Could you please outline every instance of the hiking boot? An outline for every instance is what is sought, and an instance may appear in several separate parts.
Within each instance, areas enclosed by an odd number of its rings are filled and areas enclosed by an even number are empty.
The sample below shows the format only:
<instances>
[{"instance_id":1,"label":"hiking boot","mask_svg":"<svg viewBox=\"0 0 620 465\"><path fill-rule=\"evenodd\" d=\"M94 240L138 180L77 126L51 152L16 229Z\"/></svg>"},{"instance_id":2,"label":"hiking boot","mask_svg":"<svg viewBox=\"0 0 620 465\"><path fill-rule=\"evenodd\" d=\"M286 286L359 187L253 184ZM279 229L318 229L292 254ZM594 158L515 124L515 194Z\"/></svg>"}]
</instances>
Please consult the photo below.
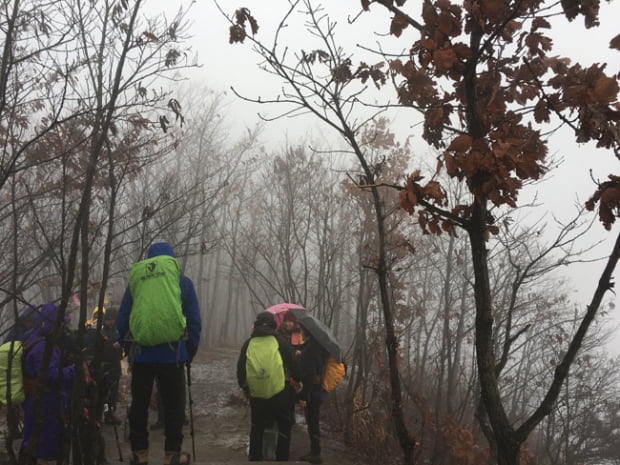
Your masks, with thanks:
<instances>
[{"instance_id":1,"label":"hiking boot","mask_svg":"<svg viewBox=\"0 0 620 465\"><path fill-rule=\"evenodd\" d=\"M165 451L164 465L190 465L190 454L183 452L179 452Z\"/></svg>"},{"instance_id":2,"label":"hiking boot","mask_svg":"<svg viewBox=\"0 0 620 465\"><path fill-rule=\"evenodd\" d=\"M132 451L132 457L130 463L130 465L148 465L148 449L144 450Z\"/></svg>"},{"instance_id":3,"label":"hiking boot","mask_svg":"<svg viewBox=\"0 0 620 465\"><path fill-rule=\"evenodd\" d=\"M310 453L307 454L300 457L299 460L308 462L312 464L321 464L323 463L320 454L310 452Z\"/></svg>"}]
</instances>

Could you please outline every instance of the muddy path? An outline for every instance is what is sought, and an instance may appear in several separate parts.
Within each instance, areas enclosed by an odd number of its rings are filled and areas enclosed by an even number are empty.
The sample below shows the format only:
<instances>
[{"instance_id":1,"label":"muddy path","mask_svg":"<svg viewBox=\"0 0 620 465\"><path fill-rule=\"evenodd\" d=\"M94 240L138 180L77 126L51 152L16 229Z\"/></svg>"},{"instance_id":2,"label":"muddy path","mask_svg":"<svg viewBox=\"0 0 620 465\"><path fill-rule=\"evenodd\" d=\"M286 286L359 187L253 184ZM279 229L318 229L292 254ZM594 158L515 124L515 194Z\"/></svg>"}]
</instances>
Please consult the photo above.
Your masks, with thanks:
<instances>
[{"instance_id":1,"label":"muddy path","mask_svg":"<svg viewBox=\"0 0 620 465\"><path fill-rule=\"evenodd\" d=\"M239 349L227 349L202 350L196 357L191 367L193 410L194 440L192 446L191 429L190 425L184 426L184 451L191 452L194 447L197 462L214 462L243 461L247 460L247 452L250 415L249 408L236 383L236 362ZM123 424L116 428L120 439L117 443L113 426L104 425L103 430L105 441L106 458L111 462L116 462L122 456L125 462L129 462L130 452L127 427L124 413L130 400L128 387L129 377L123 377L124 397L118 410ZM338 434L328 431L323 424L322 431L322 456L324 464L345 465L360 465L364 463L344 446ZM297 423L293 428L290 458L292 462L309 451L309 443L303 416L299 410L296 416ZM150 435L150 455L152 460L160 462L163 458L163 430L151 430ZM156 410L151 409L149 423L153 423L156 418Z\"/></svg>"}]
</instances>

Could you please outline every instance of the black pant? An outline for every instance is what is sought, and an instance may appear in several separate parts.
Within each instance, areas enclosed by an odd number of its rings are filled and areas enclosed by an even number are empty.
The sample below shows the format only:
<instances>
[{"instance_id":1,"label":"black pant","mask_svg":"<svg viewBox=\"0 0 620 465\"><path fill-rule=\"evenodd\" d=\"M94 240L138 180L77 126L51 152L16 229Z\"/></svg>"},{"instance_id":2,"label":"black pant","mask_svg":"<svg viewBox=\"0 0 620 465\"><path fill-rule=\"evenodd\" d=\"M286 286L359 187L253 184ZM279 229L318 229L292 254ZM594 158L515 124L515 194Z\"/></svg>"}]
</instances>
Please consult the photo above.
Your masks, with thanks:
<instances>
[{"instance_id":1,"label":"black pant","mask_svg":"<svg viewBox=\"0 0 620 465\"><path fill-rule=\"evenodd\" d=\"M287 388L269 399L250 398L251 416L251 423L249 457L249 461L259 461L263 460L263 438L265 429L275 422L278 429L278 438L276 450L276 461L288 461L290 448L292 423L288 404L289 394Z\"/></svg>"},{"instance_id":2,"label":"black pant","mask_svg":"<svg viewBox=\"0 0 620 465\"><path fill-rule=\"evenodd\" d=\"M129 420L130 432L129 436L131 447L133 451L148 449L149 445L148 434L148 412L153 388L153 384L156 378L161 395L165 416L164 432L165 436L165 451L180 452L183 440L182 432L186 398L184 368L183 364L141 363L135 362L132 366L132 378L131 383L132 401L129 414Z\"/></svg>"},{"instance_id":3,"label":"black pant","mask_svg":"<svg viewBox=\"0 0 620 465\"><path fill-rule=\"evenodd\" d=\"M310 449L311 453L319 455L321 451L320 440L320 409L323 402L323 393L320 386L313 386L308 394L307 405L306 404L305 414L310 443Z\"/></svg>"}]
</instances>

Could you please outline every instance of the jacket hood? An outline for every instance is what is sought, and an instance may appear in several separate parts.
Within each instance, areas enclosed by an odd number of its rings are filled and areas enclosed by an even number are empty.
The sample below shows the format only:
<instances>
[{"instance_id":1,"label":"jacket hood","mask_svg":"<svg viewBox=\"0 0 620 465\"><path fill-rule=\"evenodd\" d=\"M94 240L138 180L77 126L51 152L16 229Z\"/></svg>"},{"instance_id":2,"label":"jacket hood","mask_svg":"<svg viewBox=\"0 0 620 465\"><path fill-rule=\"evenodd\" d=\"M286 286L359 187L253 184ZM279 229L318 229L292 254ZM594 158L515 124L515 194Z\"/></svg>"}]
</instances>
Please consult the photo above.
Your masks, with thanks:
<instances>
[{"instance_id":1,"label":"jacket hood","mask_svg":"<svg viewBox=\"0 0 620 465\"><path fill-rule=\"evenodd\" d=\"M152 244L149 248L147 254L147 258L150 258L163 255L171 256L177 258L172 247L168 242L158 242Z\"/></svg>"},{"instance_id":2,"label":"jacket hood","mask_svg":"<svg viewBox=\"0 0 620 465\"><path fill-rule=\"evenodd\" d=\"M255 326L251 335L251 337L256 337L273 336L278 337L280 336L278 332L274 329L269 326L263 325L259 325L261 326Z\"/></svg>"},{"instance_id":3,"label":"jacket hood","mask_svg":"<svg viewBox=\"0 0 620 465\"><path fill-rule=\"evenodd\" d=\"M40 310L36 315L36 322L32 332L28 339L32 339L51 334L58 314L58 307L54 303L50 302L42 306Z\"/></svg>"},{"instance_id":4,"label":"jacket hood","mask_svg":"<svg viewBox=\"0 0 620 465\"><path fill-rule=\"evenodd\" d=\"M266 326L276 330L277 326L274 315L271 313L266 311L262 311L256 315L256 319L254 323L254 328L261 326Z\"/></svg>"},{"instance_id":5,"label":"jacket hood","mask_svg":"<svg viewBox=\"0 0 620 465\"><path fill-rule=\"evenodd\" d=\"M253 327L252 337L258 337L270 335L277 335L276 328L277 327L274 316L271 312L264 311L257 314Z\"/></svg>"}]
</instances>

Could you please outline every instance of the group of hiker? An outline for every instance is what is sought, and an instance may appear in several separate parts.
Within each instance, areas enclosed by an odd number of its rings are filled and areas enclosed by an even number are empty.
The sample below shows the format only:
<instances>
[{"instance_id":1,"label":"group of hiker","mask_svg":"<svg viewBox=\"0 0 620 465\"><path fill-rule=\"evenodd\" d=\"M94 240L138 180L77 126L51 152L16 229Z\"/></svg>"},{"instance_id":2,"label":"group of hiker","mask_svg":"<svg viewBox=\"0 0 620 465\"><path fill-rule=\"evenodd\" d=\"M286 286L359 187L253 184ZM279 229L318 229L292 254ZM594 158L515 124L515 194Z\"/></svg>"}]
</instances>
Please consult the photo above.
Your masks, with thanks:
<instances>
[{"instance_id":1,"label":"group of hiker","mask_svg":"<svg viewBox=\"0 0 620 465\"><path fill-rule=\"evenodd\" d=\"M263 441L266 429L275 423L278 432L275 459L281 461L289 461L292 426L295 422L295 406L298 402L303 407L310 441L310 452L298 458L313 464L321 464L320 429L319 421L320 409L325 393L322 387L322 383L326 353L309 332L286 314L279 329L272 313L264 310L256 316L251 337L243 344L237 363L237 381L249 400L251 411L251 420L249 454L249 461L260 461L265 458Z\"/></svg>"},{"instance_id":2,"label":"group of hiker","mask_svg":"<svg viewBox=\"0 0 620 465\"><path fill-rule=\"evenodd\" d=\"M155 384L157 388L164 434L164 465L190 464L190 454L182 450L186 405L186 376L189 383L191 363L198 350L201 331L201 319L197 294L192 280L182 274L172 246L166 242L156 242L149 247L146 258L131 266L127 286L119 307L95 308L86 326L82 347L77 347L75 334L68 329L69 315L60 323L57 304L48 303L38 308L28 306L5 339L21 347L23 377L23 399L9 394L8 404L22 401L23 424L20 463L27 465L50 465L64 462L63 441L68 430L71 387L78 371L92 384L91 371L99 370L98 393L104 404L103 421L116 427L121 422L116 411L122 357L127 356L131 374L131 401L128 411L129 439L131 450L130 465L149 465L148 415ZM265 311L257 315L250 337L243 345L237 364L237 381L249 400L251 411L249 461L265 460L263 438L266 430L276 425L278 432L275 461L289 460L292 427L295 422L295 408L299 403L304 409L310 442L310 452L299 459L313 463L321 463L319 416L324 394L322 383L326 352L294 318L287 316L278 325L272 313ZM98 348L103 348L97 367L93 365ZM81 370L76 370L76 360L82 360Z\"/></svg>"}]
</instances>

